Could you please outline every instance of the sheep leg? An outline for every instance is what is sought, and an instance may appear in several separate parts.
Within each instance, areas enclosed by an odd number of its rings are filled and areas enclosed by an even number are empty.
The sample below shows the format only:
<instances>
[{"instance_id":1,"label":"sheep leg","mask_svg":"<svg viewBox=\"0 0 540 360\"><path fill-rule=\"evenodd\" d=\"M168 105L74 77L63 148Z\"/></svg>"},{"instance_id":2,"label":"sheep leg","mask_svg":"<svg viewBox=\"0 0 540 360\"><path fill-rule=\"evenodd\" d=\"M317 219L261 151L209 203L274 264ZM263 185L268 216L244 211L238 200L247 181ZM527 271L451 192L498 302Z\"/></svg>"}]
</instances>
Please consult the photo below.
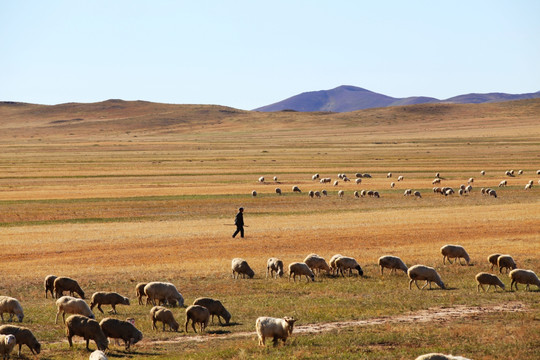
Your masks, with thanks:
<instances>
[{"instance_id":1,"label":"sheep leg","mask_svg":"<svg viewBox=\"0 0 540 360\"><path fill-rule=\"evenodd\" d=\"M527 283L525 289L527 290L525 291L530 291L530 285L531 284ZM517 283L516 286L517 288Z\"/></svg>"},{"instance_id":2,"label":"sheep leg","mask_svg":"<svg viewBox=\"0 0 540 360\"><path fill-rule=\"evenodd\" d=\"M57 324L58 316L59 315L61 310L58 310L57 315L56 313L55 324ZM2 322L3 320L3 315L2 317Z\"/></svg>"},{"instance_id":3,"label":"sheep leg","mask_svg":"<svg viewBox=\"0 0 540 360\"><path fill-rule=\"evenodd\" d=\"M478 291L479 293L481 286L483 290L484 289L481 284L477 284L477 293Z\"/></svg>"},{"instance_id":4,"label":"sheep leg","mask_svg":"<svg viewBox=\"0 0 540 360\"><path fill-rule=\"evenodd\" d=\"M279 340L277 336L274 336L273 339L273 345L274 347L278 345L278 340Z\"/></svg>"},{"instance_id":5,"label":"sheep leg","mask_svg":"<svg viewBox=\"0 0 540 360\"><path fill-rule=\"evenodd\" d=\"M89 343L90 339L89 338L85 338L86 342L86 348L89 352L90 351L89 347ZM97 346L97 343L96 344Z\"/></svg>"},{"instance_id":6,"label":"sheep leg","mask_svg":"<svg viewBox=\"0 0 540 360\"><path fill-rule=\"evenodd\" d=\"M71 348L73 346L72 342L72 338L73 336L69 331L67 335L68 339L68 342Z\"/></svg>"},{"instance_id":7,"label":"sheep leg","mask_svg":"<svg viewBox=\"0 0 540 360\"><path fill-rule=\"evenodd\" d=\"M422 290L429 284L427 283L431 284L430 283L427 279L426 282L422 288L420 289ZM430 284L430 288L431 290L431 286Z\"/></svg>"},{"instance_id":8,"label":"sheep leg","mask_svg":"<svg viewBox=\"0 0 540 360\"><path fill-rule=\"evenodd\" d=\"M98 305L97 303L97 309L103 314L104 313L101 307L101 306L100 302Z\"/></svg>"},{"instance_id":9,"label":"sheep leg","mask_svg":"<svg viewBox=\"0 0 540 360\"><path fill-rule=\"evenodd\" d=\"M195 325L196 325L195 321L193 319L192 321L192 327L195 333L197 333Z\"/></svg>"},{"instance_id":10,"label":"sheep leg","mask_svg":"<svg viewBox=\"0 0 540 360\"><path fill-rule=\"evenodd\" d=\"M383 271L384 267L382 265L380 266L381 276L383 276Z\"/></svg>"},{"instance_id":11,"label":"sheep leg","mask_svg":"<svg viewBox=\"0 0 540 360\"><path fill-rule=\"evenodd\" d=\"M113 314L117 314L116 307L115 309L115 304L111 304L112 308L112 312ZM98 307L99 309L99 306Z\"/></svg>"}]
</instances>

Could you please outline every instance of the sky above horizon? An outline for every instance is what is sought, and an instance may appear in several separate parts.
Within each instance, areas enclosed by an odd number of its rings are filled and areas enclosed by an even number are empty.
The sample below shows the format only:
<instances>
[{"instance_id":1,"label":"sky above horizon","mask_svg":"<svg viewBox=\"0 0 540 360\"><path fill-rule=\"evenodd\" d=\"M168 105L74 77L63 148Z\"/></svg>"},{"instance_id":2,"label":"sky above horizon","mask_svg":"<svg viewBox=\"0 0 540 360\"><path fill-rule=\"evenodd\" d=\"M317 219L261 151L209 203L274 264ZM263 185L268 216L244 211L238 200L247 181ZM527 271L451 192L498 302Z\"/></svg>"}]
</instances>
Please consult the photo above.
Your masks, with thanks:
<instances>
[{"instance_id":1,"label":"sky above horizon","mask_svg":"<svg viewBox=\"0 0 540 360\"><path fill-rule=\"evenodd\" d=\"M538 92L540 88L540 2L532 0L514 1L355 1L279 0L268 2L248 0L228 1L141 1L137 0L95 1L27 1L8 0L0 2L0 100L45 104L72 102L95 102L113 98L182 104L217 104L248 110L274 103L303 92L331 89L341 85L353 85L393 97L428 96L444 99L461 94L494 92L517 93Z\"/></svg>"}]
</instances>

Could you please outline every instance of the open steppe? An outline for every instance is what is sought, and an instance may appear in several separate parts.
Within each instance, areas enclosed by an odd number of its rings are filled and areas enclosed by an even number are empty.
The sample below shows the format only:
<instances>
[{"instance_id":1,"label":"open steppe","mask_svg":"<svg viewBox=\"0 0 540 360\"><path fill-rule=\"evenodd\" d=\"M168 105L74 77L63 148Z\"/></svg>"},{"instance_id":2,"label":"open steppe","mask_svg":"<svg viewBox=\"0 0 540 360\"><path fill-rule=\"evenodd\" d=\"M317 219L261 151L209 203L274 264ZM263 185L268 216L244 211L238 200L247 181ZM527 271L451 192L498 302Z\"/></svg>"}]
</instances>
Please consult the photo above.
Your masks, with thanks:
<instances>
[{"instance_id":1,"label":"open steppe","mask_svg":"<svg viewBox=\"0 0 540 360\"><path fill-rule=\"evenodd\" d=\"M0 294L19 298L26 314L22 325L30 328L42 343L41 359L86 359L88 355L79 337L73 349L66 343L63 325L54 325L55 301L44 297L43 280L48 273L76 278L89 298L94 291L115 291L131 298L131 306L118 306L120 320L132 316L145 337L130 353L111 343L110 357L132 359L225 358L277 358L410 359L427 352L444 352L476 359L538 359L540 355L540 290L534 285L530 291L509 291L510 281L505 273L499 276L508 288L503 292L477 293L474 275L490 269L486 257L493 252L512 254L519 267L540 273L540 158L540 100L473 105L436 104L365 110L351 113L259 113L207 105L173 105L111 100L101 103L48 106L0 102L0 242L2 246ZM147 306L139 306L133 292L136 282L165 281L175 283L189 306L199 296L219 298L232 314L232 326L210 325L203 341L192 334L152 331ZM286 265L314 252L328 259L337 252L357 258L366 276L345 278L322 276L312 283L264 279L267 257L280 257ZM407 265L422 264L435 267L449 289L409 290L406 274L380 276L376 259L385 254L400 256ZM298 329L284 346L260 348L253 334L256 317L261 316L297 316ZM473 266L443 265L439 249L444 244L460 244L468 250ZM471 195L445 197L431 192L436 171L442 175L442 186L458 187L474 177ZM256 272L255 279L231 280L230 262L233 257L245 258ZM315 172L334 181L341 172L353 179L355 172L370 173L373 178L331 186L310 180ZM239 205L245 207L246 239L231 239L233 218ZM353 198L353 190L376 189L382 198ZM329 197L310 199L306 192L326 188ZM404 189L420 190L423 198L403 197ZM495 188L499 197L481 196L481 187ZM183 308L172 308L182 326L185 319ZM428 317L450 309L459 315ZM523 190L529 179L535 181L532 190ZM292 194L291 186L298 185L304 193ZM515 169L516 177L505 177L505 170ZM282 197L275 194L276 186L284 190ZM337 190L345 190L343 199L337 198ZM432 321L418 321L423 313ZM496 187L505 178L509 186ZM98 320L108 315L95 312ZM23 354L30 358L29 350L23 347ZM265 175L265 184L256 180Z\"/></svg>"}]
</instances>

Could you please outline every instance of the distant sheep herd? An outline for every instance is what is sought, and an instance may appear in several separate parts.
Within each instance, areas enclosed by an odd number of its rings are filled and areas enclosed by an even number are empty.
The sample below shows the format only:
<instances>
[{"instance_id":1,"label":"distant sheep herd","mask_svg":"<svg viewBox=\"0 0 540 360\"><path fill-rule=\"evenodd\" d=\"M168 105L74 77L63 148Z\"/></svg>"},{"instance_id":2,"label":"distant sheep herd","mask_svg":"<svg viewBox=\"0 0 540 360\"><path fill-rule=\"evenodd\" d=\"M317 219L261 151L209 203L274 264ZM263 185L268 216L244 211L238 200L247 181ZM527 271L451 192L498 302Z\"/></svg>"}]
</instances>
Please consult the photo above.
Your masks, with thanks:
<instances>
[{"instance_id":1,"label":"distant sheep herd","mask_svg":"<svg viewBox=\"0 0 540 360\"><path fill-rule=\"evenodd\" d=\"M471 177L467 181L467 185L461 184L457 192L461 196L468 195L472 192L473 188L471 184L475 182L475 178ZM327 177L321 178L319 172L311 176L311 180L315 181L319 180L320 184L332 184L336 188L339 184L339 180L332 181L332 177ZM353 197L358 198L367 196L379 198L381 193L375 190L362 190L353 192ZM446 196L450 196L456 193L454 189L450 187L433 187L433 193L440 194ZM321 194L327 197L328 193L324 188L322 191L312 190L307 191L308 196L312 198L320 198ZM355 174L355 184L361 184L363 178L372 178L372 174L359 172ZM481 194L497 198L497 193L494 189L488 188L480 188ZM422 198L420 191L415 191L411 189L406 189L403 196L409 196L414 195L415 198ZM431 183L433 185L440 185L443 179L438 171ZM336 177L346 183L351 181L347 175L343 173L339 173ZM524 187L525 190L533 189L534 181L530 180ZM292 193L303 193L297 184L292 187ZM509 177L515 177L515 170L506 170L505 175ZM506 179L499 182L498 187L505 187L509 184ZM338 190L337 194L340 199L345 196L345 190ZM283 194L282 188L277 187L274 192L279 195ZM403 182L405 179L404 175L400 175L396 178L398 182ZM259 183L265 184L265 177L262 176L257 179ZM256 190L252 190L251 195L255 198L258 194ZM391 181L390 186L391 189L395 188L396 183ZM390 172L386 174L386 178L392 178L393 174ZM480 176L485 176L486 172L484 170L480 171ZM524 171L520 169L516 174L523 175ZM277 177L274 175L273 181L277 183ZM540 170L536 170L536 175L540 175ZM540 179L537 183L540 184Z\"/></svg>"}]
</instances>

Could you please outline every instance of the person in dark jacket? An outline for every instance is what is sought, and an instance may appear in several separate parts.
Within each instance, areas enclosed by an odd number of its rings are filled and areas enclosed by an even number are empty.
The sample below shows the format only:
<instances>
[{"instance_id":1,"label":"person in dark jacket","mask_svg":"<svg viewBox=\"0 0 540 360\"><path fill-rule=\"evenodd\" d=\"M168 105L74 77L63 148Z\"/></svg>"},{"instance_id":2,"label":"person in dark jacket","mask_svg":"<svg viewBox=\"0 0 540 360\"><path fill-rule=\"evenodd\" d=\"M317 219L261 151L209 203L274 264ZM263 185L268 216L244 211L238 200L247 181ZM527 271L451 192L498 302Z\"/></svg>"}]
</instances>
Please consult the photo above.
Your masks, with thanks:
<instances>
[{"instance_id":1,"label":"person in dark jacket","mask_svg":"<svg viewBox=\"0 0 540 360\"><path fill-rule=\"evenodd\" d=\"M235 217L235 221L234 222L237 228L232 237L235 238L235 237L239 232L242 238L244 238L244 229L243 210L244 210L243 207L240 207L238 212Z\"/></svg>"}]
</instances>

